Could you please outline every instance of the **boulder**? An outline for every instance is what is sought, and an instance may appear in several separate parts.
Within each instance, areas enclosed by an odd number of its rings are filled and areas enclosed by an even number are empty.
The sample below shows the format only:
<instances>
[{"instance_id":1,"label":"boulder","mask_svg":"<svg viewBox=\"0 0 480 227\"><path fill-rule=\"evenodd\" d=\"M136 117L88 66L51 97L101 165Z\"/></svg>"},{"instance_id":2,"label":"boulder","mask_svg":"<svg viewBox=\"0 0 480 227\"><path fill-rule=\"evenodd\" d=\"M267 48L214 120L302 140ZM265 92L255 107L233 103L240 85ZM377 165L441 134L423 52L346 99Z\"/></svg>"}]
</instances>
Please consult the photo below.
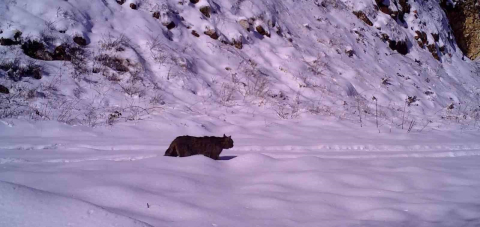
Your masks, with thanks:
<instances>
[{"instance_id":1,"label":"boulder","mask_svg":"<svg viewBox=\"0 0 480 227\"><path fill-rule=\"evenodd\" d=\"M53 60L68 61L72 60L71 59L71 57L67 52L68 47L65 45L61 45L56 47L52 56Z\"/></svg>"},{"instance_id":2,"label":"boulder","mask_svg":"<svg viewBox=\"0 0 480 227\"><path fill-rule=\"evenodd\" d=\"M208 18L210 18L211 10L212 9L208 6L204 6L200 8L200 12L205 16Z\"/></svg>"},{"instance_id":3,"label":"boulder","mask_svg":"<svg viewBox=\"0 0 480 227\"><path fill-rule=\"evenodd\" d=\"M200 35L194 30L192 30L191 34L196 37L200 37Z\"/></svg>"},{"instance_id":4,"label":"boulder","mask_svg":"<svg viewBox=\"0 0 480 227\"><path fill-rule=\"evenodd\" d=\"M82 37L78 36L75 36L73 39L73 41L77 44L81 46L86 46L88 44L86 39Z\"/></svg>"},{"instance_id":5,"label":"boulder","mask_svg":"<svg viewBox=\"0 0 480 227\"><path fill-rule=\"evenodd\" d=\"M245 29L245 30L250 31L250 23L247 21L249 20L243 19L237 22Z\"/></svg>"},{"instance_id":6,"label":"boulder","mask_svg":"<svg viewBox=\"0 0 480 227\"><path fill-rule=\"evenodd\" d=\"M428 42L427 35L426 33L422 31L423 32L416 30L418 31L415 31L416 34L414 38L416 39L419 46L423 48L424 48L424 47L427 43Z\"/></svg>"},{"instance_id":7,"label":"boulder","mask_svg":"<svg viewBox=\"0 0 480 227\"><path fill-rule=\"evenodd\" d=\"M0 84L0 93L5 94L9 94L9 89L6 87Z\"/></svg>"},{"instance_id":8,"label":"boulder","mask_svg":"<svg viewBox=\"0 0 480 227\"><path fill-rule=\"evenodd\" d=\"M204 33L204 34L209 36L213 39L217 40L219 37L219 36L216 32L215 30L211 29L207 29Z\"/></svg>"},{"instance_id":9,"label":"boulder","mask_svg":"<svg viewBox=\"0 0 480 227\"><path fill-rule=\"evenodd\" d=\"M240 37L237 41L237 39L233 39L233 43L232 41L233 46L237 48L238 49L242 49L243 47L242 39Z\"/></svg>"},{"instance_id":10,"label":"boulder","mask_svg":"<svg viewBox=\"0 0 480 227\"><path fill-rule=\"evenodd\" d=\"M170 30L176 27L176 24L172 21L168 23L163 23L163 25L167 27L168 30Z\"/></svg>"},{"instance_id":11,"label":"boulder","mask_svg":"<svg viewBox=\"0 0 480 227\"><path fill-rule=\"evenodd\" d=\"M401 41L389 40L389 46L392 50L396 50L399 53L403 55L409 54L408 53L408 45L406 39L405 41Z\"/></svg>"},{"instance_id":12,"label":"boulder","mask_svg":"<svg viewBox=\"0 0 480 227\"><path fill-rule=\"evenodd\" d=\"M0 44L1 46L5 46L20 45L21 44L21 40L22 32L21 32L17 30L14 35L14 38L12 39L8 39L0 38ZM3 34L3 31L2 32Z\"/></svg>"},{"instance_id":13,"label":"boulder","mask_svg":"<svg viewBox=\"0 0 480 227\"><path fill-rule=\"evenodd\" d=\"M440 56L438 54L437 48L436 44L429 44L427 47L427 48L432 55L436 60L440 61Z\"/></svg>"},{"instance_id":14,"label":"boulder","mask_svg":"<svg viewBox=\"0 0 480 227\"><path fill-rule=\"evenodd\" d=\"M52 55L51 53L46 50L44 44L35 40L29 40L25 42L24 42L21 47L24 53L25 54L30 57L35 59L49 61L53 60Z\"/></svg>"},{"instance_id":15,"label":"boulder","mask_svg":"<svg viewBox=\"0 0 480 227\"><path fill-rule=\"evenodd\" d=\"M11 39L8 39L0 38L0 45L3 46L7 46L18 45L21 43L16 41L15 41Z\"/></svg>"},{"instance_id":16,"label":"boulder","mask_svg":"<svg viewBox=\"0 0 480 227\"><path fill-rule=\"evenodd\" d=\"M264 36L270 37L270 33L268 33L261 25L257 25L259 26L256 26L256 31L260 34Z\"/></svg>"}]
</instances>

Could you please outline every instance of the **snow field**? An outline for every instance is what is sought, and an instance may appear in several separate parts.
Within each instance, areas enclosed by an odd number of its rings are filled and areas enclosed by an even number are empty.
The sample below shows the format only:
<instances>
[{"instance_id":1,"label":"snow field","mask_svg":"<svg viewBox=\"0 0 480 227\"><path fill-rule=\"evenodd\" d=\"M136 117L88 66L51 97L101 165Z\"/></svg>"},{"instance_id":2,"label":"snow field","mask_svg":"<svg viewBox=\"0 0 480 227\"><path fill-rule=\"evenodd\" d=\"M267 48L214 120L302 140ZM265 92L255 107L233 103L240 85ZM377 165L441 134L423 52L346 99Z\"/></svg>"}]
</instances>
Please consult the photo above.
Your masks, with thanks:
<instances>
[{"instance_id":1,"label":"snow field","mask_svg":"<svg viewBox=\"0 0 480 227\"><path fill-rule=\"evenodd\" d=\"M89 226L93 227L98 226L139 226L146 227L150 225L141 222L127 217L111 213L99 207L80 200L60 196L47 192L15 184L7 183L0 180L0 198L2 202L0 204L0 226Z\"/></svg>"},{"instance_id":2,"label":"snow field","mask_svg":"<svg viewBox=\"0 0 480 227\"><path fill-rule=\"evenodd\" d=\"M247 154L225 161L216 162L202 156L183 158L155 157L138 160L109 161L105 160L59 163L7 163L1 165L0 180L32 188L2 183L2 195L10 200L1 204L0 213L7 226L28 226L34 222L38 226L76 224L79 218L84 226L96 226L99 222L107 225L136 226L140 223L147 223L153 226L371 226L476 226L480 224L480 194L477 189L480 185L478 161L480 157L433 158L408 158L394 159L384 158L344 160L310 157L276 159L260 154ZM87 216L91 209L95 211L93 217ZM13 191L12 187L21 188L20 192ZM52 212L59 210L67 213Z\"/></svg>"},{"instance_id":3,"label":"snow field","mask_svg":"<svg viewBox=\"0 0 480 227\"><path fill-rule=\"evenodd\" d=\"M398 131L379 133L373 125L361 128L355 123L320 121L306 126L292 121L277 121L268 126L260 124L247 130L241 125L234 126L218 122L206 128L193 126L201 123L201 118L187 128L168 128L172 122L155 120L120 124L113 127L94 128L79 126L74 127L56 122L33 122L14 120L0 125L0 194L3 198L0 203L0 219L5 227L36 226L116 226L344 226L452 226L478 226L480 222L480 177L480 145L475 141L479 134L452 130L421 133ZM227 133L235 140L235 147L222 152L220 162L201 156L182 158L163 157L164 151L175 135L191 134L195 135L210 134L208 130Z\"/></svg>"}]
</instances>

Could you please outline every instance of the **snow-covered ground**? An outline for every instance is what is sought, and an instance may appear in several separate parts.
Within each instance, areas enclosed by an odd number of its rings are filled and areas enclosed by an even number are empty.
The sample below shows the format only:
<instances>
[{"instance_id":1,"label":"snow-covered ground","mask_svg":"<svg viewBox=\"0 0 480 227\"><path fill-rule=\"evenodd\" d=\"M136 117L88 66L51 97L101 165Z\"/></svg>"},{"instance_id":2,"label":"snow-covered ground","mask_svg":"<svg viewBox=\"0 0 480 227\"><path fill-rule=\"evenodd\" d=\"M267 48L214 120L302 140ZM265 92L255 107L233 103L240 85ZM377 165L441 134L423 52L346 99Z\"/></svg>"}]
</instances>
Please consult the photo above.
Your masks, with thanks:
<instances>
[{"instance_id":1,"label":"snow-covered ground","mask_svg":"<svg viewBox=\"0 0 480 227\"><path fill-rule=\"evenodd\" d=\"M480 76L480 64L463 57L453 37L447 19L438 1L382 1L391 5L380 9L371 0L316 0L312 1L274 0L86 0L0 0L0 172L0 227L113 226L242 226L348 226L439 227L480 226ZM219 162L200 156L184 158L163 157L164 150L177 135L200 136L230 134L235 142L233 149L224 150ZM53 56L65 47L70 57Z\"/></svg>"},{"instance_id":2,"label":"snow-covered ground","mask_svg":"<svg viewBox=\"0 0 480 227\"><path fill-rule=\"evenodd\" d=\"M105 128L75 127L53 122L4 121L0 126L0 227L34 226L368 226L480 226L480 152L479 133L456 130L430 130L426 132L395 130L379 133L374 125L361 128L357 123L343 123L317 120L315 124L279 120L270 124L247 127L222 123L209 126L211 130L231 134L235 142L234 148L222 152L219 162L202 156L183 158L164 157L163 153L176 134L211 135L204 127L170 128L168 122L155 119Z\"/></svg>"}]
</instances>

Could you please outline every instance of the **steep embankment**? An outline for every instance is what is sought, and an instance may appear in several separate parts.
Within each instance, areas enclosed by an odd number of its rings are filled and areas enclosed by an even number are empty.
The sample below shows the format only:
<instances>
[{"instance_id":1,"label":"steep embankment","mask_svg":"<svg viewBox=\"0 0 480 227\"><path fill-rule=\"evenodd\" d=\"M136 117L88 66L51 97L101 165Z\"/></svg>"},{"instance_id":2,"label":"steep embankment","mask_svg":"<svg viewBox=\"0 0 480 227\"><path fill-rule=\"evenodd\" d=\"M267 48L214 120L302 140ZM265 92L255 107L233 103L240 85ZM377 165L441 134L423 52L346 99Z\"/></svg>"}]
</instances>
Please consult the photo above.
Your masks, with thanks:
<instances>
[{"instance_id":1,"label":"steep embankment","mask_svg":"<svg viewBox=\"0 0 480 227\"><path fill-rule=\"evenodd\" d=\"M463 54L458 48L446 15L437 1L377 1L321 0L300 2L290 1L193 0L189 1L148 0L138 1L129 0L77 1L44 0L39 1L16 0L0 2L1 31L0 90L2 118L25 116L36 119L47 119L84 125L112 124L119 120L133 120L156 113L166 111L206 115L213 110L249 112L288 119L307 114L330 115L357 120L361 115L376 116L385 124L398 125L407 118L411 120L471 122L478 118L479 71L471 61L462 58Z\"/></svg>"}]
</instances>

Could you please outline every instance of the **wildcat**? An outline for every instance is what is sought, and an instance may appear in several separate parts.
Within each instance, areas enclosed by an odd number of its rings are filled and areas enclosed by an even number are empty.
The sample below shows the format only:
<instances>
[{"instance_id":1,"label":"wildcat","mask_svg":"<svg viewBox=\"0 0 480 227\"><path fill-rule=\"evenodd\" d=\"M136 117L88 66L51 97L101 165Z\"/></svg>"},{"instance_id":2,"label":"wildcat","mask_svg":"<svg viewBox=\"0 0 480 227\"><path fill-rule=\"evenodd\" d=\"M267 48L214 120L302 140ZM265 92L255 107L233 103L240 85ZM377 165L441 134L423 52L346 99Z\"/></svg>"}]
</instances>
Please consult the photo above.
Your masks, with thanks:
<instances>
[{"instance_id":1,"label":"wildcat","mask_svg":"<svg viewBox=\"0 0 480 227\"><path fill-rule=\"evenodd\" d=\"M165 156L180 157L184 157L200 154L218 161L219 156L223 149L227 149L232 148L234 143L231 137L224 134L223 137L206 136L204 137L180 136L174 139L165 153Z\"/></svg>"}]
</instances>

